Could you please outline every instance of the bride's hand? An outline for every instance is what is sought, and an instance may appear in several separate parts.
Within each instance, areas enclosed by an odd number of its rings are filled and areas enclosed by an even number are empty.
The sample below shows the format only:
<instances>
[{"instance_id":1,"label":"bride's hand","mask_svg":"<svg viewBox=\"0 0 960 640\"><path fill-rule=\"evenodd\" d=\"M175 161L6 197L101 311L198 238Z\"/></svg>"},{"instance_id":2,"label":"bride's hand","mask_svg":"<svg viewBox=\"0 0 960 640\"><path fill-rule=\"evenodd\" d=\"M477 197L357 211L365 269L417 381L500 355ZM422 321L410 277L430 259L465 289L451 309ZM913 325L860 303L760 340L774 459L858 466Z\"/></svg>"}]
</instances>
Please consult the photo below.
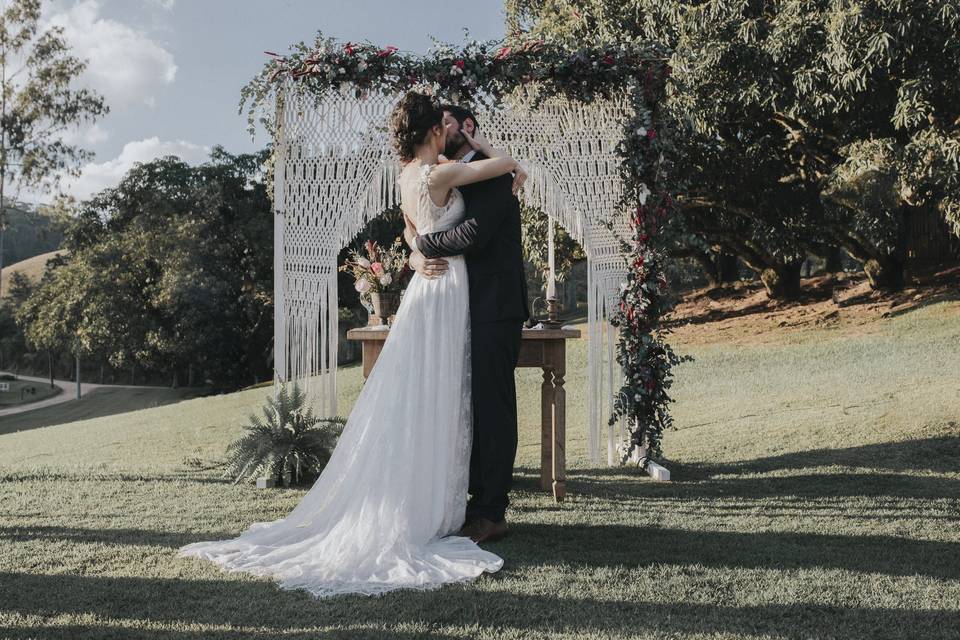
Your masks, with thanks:
<instances>
[{"instance_id":1,"label":"bride's hand","mask_svg":"<svg viewBox=\"0 0 960 640\"><path fill-rule=\"evenodd\" d=\"M476 135L471 135L465 128L461 128L460 131L472 148L476 150L483 151L484 143L488 147L490 146L488 142L479 131L476 131Z\"/></svg>"},{"instance_id":2,"label":"bride's hand","mask_svg":"<svg viewBox=\"0 0 960 640\"><path fill-rule=\"evenodd\" d=\"M524 183L529 176L528 172L523 165L518 162L514 171L514 180L512 186L512 191L513 195L517 195L521 189Z\"/></svg>"}]
</instances>

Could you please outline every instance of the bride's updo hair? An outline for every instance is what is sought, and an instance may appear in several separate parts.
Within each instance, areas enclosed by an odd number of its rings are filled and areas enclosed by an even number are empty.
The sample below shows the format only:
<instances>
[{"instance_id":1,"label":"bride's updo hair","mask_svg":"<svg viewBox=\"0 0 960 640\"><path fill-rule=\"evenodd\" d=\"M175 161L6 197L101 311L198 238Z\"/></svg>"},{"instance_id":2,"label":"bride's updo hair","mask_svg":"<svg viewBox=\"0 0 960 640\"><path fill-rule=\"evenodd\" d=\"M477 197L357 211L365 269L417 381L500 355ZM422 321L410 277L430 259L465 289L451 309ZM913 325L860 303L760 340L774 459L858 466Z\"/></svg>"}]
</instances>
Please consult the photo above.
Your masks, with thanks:
<instances>
[{"instance_id":1,"label":"bride's updo hair","mask_svg":"<svg viewBox=\"0 0 960 640\"><path fill-rule=\"evenodd\" d=\"M442 125L444 115L438 100L433 96L409 90L403 97L395 108L391 116L390 125L394 148L403 162L408 162L414 158L416 146L423 144L429 131L433 126Z\"/></svg>"}]
</instances>

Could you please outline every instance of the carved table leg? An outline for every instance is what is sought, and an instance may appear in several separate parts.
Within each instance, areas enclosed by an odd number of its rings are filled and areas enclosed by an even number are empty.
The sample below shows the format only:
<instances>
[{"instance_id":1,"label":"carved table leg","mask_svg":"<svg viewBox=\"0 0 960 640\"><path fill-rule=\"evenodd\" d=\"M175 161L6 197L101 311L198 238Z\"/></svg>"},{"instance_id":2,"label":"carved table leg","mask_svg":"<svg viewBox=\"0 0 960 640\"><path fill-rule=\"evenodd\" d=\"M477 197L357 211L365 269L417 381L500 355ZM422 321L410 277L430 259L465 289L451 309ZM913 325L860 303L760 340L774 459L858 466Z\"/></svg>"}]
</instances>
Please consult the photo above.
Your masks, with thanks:
<instances>
[{"instance_id":1,"label":"carved table leg","mask_svg":"<svg viewBox=\"0 0 960 640\"><path fill-rule=\"evenodd\" d=\"M554 390L552 378L554 373L548 368L543 368L543 381L541 389L541 488L550 492L552 486L553 432L553 398Z\"/></svg>"},{"instance_id":2,"label":"carved table leg","mask_svg":"<svg viewBox=\"0 0 960 640\"><path fill-rule=\"evenodd\" d=\"M565 498L565 391L564 387L565 367L565 344L562 340L552 345L550 359L553 365L553 392L552 415L552 446L551 475L553 480L552 487L555 500L559 502Z\"/></svg>"},{"instance_id":3,"label":"carved table leg","mask_svg":"<svg viewBox=\"0 0 960 640\"><path fill-rule=\"evenodd\" d=\"M553 478L553 493L556 501L561 502L565 496L565 402L564 373L562 369L554 372L553 410L552 423L553 453L551 474Z\"/></svg>"}]
</instances>

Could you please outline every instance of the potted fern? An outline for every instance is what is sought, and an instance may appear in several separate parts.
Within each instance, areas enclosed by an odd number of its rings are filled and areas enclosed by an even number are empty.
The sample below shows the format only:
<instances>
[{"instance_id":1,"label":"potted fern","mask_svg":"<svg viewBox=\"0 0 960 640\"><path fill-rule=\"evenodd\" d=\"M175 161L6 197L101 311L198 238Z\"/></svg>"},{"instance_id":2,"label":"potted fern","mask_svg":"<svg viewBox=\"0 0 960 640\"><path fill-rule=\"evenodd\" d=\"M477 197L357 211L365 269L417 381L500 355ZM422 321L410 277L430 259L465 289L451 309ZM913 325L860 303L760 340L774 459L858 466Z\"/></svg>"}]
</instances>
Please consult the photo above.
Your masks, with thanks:
<instances>
[{"instance_id":1,"label":"potted fern","mask_svg":"<svg viewBox=\"0 0 960 640\"><path fill-rule=\"evenodd\" d=\"M225 476L233 477L233 484L265 475L284 486L303 483L308 479L315 479L327 464L345 423L342 417L320 418L314 416L311 408L305 406L306 394L295 382L291 391L283 382L277 397L268 397L262 418L256 414L250 414L245 435L228 445Z\"/></svg>"}]
</instances>

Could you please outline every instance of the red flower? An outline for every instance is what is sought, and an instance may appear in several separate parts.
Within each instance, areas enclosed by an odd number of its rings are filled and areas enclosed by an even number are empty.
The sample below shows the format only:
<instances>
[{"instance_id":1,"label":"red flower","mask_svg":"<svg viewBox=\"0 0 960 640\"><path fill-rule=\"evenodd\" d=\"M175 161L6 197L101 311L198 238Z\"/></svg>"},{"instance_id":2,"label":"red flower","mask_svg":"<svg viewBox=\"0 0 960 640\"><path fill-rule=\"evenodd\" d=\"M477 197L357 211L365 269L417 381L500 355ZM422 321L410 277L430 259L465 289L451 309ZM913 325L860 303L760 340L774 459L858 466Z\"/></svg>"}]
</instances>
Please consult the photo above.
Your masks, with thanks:
<instances>
[{"instance_id":1,"label":"red flower","mask_svg":"<svg viewBox=\"0 0 960 640\"><path fill-rule=\"evenodd\" d=\"M456 61L455 61L454 65L459 68L462 69L466 66L464 60L458 60Z\"/></svg>"},{"instance_id":2,"label":"red flower","mask_svg":"<svg viewBox=\"0 0 960 640\"><path fill-rule=\"evenodd\" d=\"M506 58L510 53L512 49L508 46L505 46L498 51L495 55L493 59L496 60L502 60Z\"/></svg>"},{"instance_id":3,"label":"red flower","mask_svg":"<svg viewBox=\"0 0 960 640\"><path fill-rule=\"evenodd\" d=\"M653 380L645 380L644 385L647 390L651 390L655 388L655 384Z\"/></svg>"},{"instance_id":4,"label":"red flower","mask_svg":"<svg viewBox=\"0 0 960 640\"><path fill-rule=\"evenodd\" d=\"M389 56L398 50L398 48L391 45L382 50L378 53L378 57L385 58Z\"/></svg>"},{"instance_id":5,"label":"red flower","mask_svg":"<svg viewBox=\"0 0 960 640\"><path fill-rule=\"evenodd\" d=\"M344 49L348 55L353 55L354 53L354 49L352 43L348 42L345 46Z\"/></svg>"},{"instance_id":6,"label":"red flower","mask_svg":"<svg viewBox=\"0 0 960 640\"><path fill-rule=\"evenodd\" d=\"M641 233L639 237L639 238L641 242L645 242L649 239L649 235L645 233Z\"/></svg>"},{"instance_id":7,"label":"red flower","mask_svg":"<svg viewBox=\"0 0 960 640\"><path fill-rule=\"evenodd\" d=\"M603 59L604 64L609 66L614 64L614 57L611 55L606 55Z\"/></svg>"},{"instance_id":8,"label":"red flower","mask_svg":"<svg viewBox=\"0 0 960 640\"><path fill-rule=\"evenodd\" d=\"M654 129L649 129L647 132L647 137L650 141L656 137L656 133Z\"/></svg>"}]
</instances>

